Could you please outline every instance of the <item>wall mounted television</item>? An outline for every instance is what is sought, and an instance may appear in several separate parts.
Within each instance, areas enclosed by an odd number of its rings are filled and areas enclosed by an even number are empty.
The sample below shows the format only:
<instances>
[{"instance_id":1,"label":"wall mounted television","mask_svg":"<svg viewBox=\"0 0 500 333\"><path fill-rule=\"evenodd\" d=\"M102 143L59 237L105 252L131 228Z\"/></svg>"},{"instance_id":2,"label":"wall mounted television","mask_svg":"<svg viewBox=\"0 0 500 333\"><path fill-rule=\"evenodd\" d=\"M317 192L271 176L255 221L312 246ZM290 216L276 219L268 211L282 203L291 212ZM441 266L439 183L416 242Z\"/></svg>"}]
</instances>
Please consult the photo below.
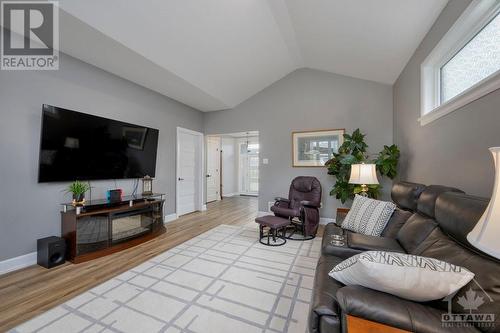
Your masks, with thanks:
<instances>
[{"instance_id":1,"label":"wall mounted television","mask_svg":"<svg viewBox=\"0 0 500 333\"><path fill-rule=\"evenodd\" d=\"M43 104L38 183L82 180L96 180L141 178L147 175L154 177L156 169L156 161L159 130L78 112Z\"/></svg>"}]
</instances>

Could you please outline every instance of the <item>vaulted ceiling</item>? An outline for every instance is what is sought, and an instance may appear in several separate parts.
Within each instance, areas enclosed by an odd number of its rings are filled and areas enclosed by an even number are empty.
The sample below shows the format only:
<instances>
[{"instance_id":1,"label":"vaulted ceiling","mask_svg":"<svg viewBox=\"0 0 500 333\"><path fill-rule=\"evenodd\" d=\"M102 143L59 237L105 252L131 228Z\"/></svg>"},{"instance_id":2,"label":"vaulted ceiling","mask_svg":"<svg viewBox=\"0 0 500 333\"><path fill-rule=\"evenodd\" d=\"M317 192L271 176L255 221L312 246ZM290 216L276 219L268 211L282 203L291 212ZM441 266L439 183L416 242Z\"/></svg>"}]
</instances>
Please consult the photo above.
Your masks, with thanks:
<instances>
[{"instance_id":1,"label":"vaulted ceiling","mask_svg":"<svg viewBox=\"0 0 500 333\"><path fill-rule=\"evenodd\" d=\"M306 67L389 84L393 84L406 63L445 5L448 0L201 0L148 0L134 1L112 0L60 0L60 19L61 51L110 72L203 111L208 111L232 108L296 69Z\"/></svg>"}]
</instances>

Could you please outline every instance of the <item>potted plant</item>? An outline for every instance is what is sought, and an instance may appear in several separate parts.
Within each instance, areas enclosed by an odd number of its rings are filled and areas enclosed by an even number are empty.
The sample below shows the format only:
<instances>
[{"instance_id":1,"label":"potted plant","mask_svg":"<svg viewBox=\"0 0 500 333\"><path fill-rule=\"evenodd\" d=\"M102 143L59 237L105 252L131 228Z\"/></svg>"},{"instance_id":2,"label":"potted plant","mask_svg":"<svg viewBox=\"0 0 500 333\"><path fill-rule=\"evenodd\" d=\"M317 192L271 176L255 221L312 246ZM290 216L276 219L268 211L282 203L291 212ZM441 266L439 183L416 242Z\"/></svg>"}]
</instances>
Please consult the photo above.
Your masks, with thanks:
<instances>
[{"instance_id":1,"label":"potted plant","mask_svg":"<svg viewBox=\"0 0 500 333\"><path fill-rule=\"evenodd\" d=\"M72 194L73 202L74 205L83 205L85 201L85 194L89 189L90 191L90 185L79 181L75 181L69 185L66 191L66 193L70 193Z\"/></svg>"},{"instance_id":2,"label":"potted plant","mask_svg":"<svg viewBox=\"0 0 500 333\"><path fill-rule=\"evenodd\" d=\"M361 186L349 183L351 169L351 165L367 162L376 164L377 170L381 176L386 176L393 180L397 175L397 166L399 161L400 153L399 149L396 145L384 146L383 150L378 153L375 160L370 161L367 152L368 146L365 142L365 135L358 128L350 135L344 133L344 142L339 148L338 153L334 153L334 157L325 163L328 169L328 174L332 175L336 177L336 182L329 195L334 196L344 204L348 199L353 199L354 195L361 192ZM368 196L374 198L378 198L381 187L380 185L368 185Z\"/></svg>"}]
</instances>

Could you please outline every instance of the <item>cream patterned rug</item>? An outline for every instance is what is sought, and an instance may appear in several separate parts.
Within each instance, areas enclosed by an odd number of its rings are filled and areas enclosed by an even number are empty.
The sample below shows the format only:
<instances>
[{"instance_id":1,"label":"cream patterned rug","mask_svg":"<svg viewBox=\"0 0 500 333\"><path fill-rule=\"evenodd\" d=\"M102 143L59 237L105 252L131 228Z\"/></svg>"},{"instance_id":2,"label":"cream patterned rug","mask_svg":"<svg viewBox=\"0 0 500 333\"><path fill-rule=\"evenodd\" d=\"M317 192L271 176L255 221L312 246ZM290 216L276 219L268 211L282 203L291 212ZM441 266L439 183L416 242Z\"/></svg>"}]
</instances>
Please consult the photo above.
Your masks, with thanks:
<instances>
[{"instance_id":1,"label":"cream patterned rug","mask_svg":"<svg viewBox=\"0 0 500 333\"><path fill-rule=\"evenodd\" d=\"M15 328L12 332L119 332L214 333L235 332L239 333L254 332L264 333L277 332L307 332L307 320L315 267L319 256L321 238L310 241L289 241L282 247L269 247L258 243L258 226L241 227L221 225L166 252Z\"/></svg>"}]
</instances>

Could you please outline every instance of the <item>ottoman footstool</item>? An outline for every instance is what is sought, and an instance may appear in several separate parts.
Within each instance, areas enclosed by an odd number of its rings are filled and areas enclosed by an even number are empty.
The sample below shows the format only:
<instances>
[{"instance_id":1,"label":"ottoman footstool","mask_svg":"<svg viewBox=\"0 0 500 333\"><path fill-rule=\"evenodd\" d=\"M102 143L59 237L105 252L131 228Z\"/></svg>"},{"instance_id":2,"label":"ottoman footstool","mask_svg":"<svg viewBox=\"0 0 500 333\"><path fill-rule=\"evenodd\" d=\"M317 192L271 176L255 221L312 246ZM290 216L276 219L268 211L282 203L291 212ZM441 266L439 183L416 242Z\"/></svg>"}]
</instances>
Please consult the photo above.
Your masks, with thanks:
<instances>
[{"instance_id":1,"label":"ottoman footstool","mask_svg":"<svg viewBox=\"0 0 500 333\"><path fill-rule=\"evenodd\" d=\"M272 215L266 216L255 218L255 222L259 224L259 242L264 245L271 246L283 246L286 242L286 227L290 224L290 220ZM266 236L264 233L264 228L269 228ZM281 229L281 235L278 234ZM273 241L271 244L271 237ZM267 238L267 241L263 241Z\"/></svg>"}]
</instances>

